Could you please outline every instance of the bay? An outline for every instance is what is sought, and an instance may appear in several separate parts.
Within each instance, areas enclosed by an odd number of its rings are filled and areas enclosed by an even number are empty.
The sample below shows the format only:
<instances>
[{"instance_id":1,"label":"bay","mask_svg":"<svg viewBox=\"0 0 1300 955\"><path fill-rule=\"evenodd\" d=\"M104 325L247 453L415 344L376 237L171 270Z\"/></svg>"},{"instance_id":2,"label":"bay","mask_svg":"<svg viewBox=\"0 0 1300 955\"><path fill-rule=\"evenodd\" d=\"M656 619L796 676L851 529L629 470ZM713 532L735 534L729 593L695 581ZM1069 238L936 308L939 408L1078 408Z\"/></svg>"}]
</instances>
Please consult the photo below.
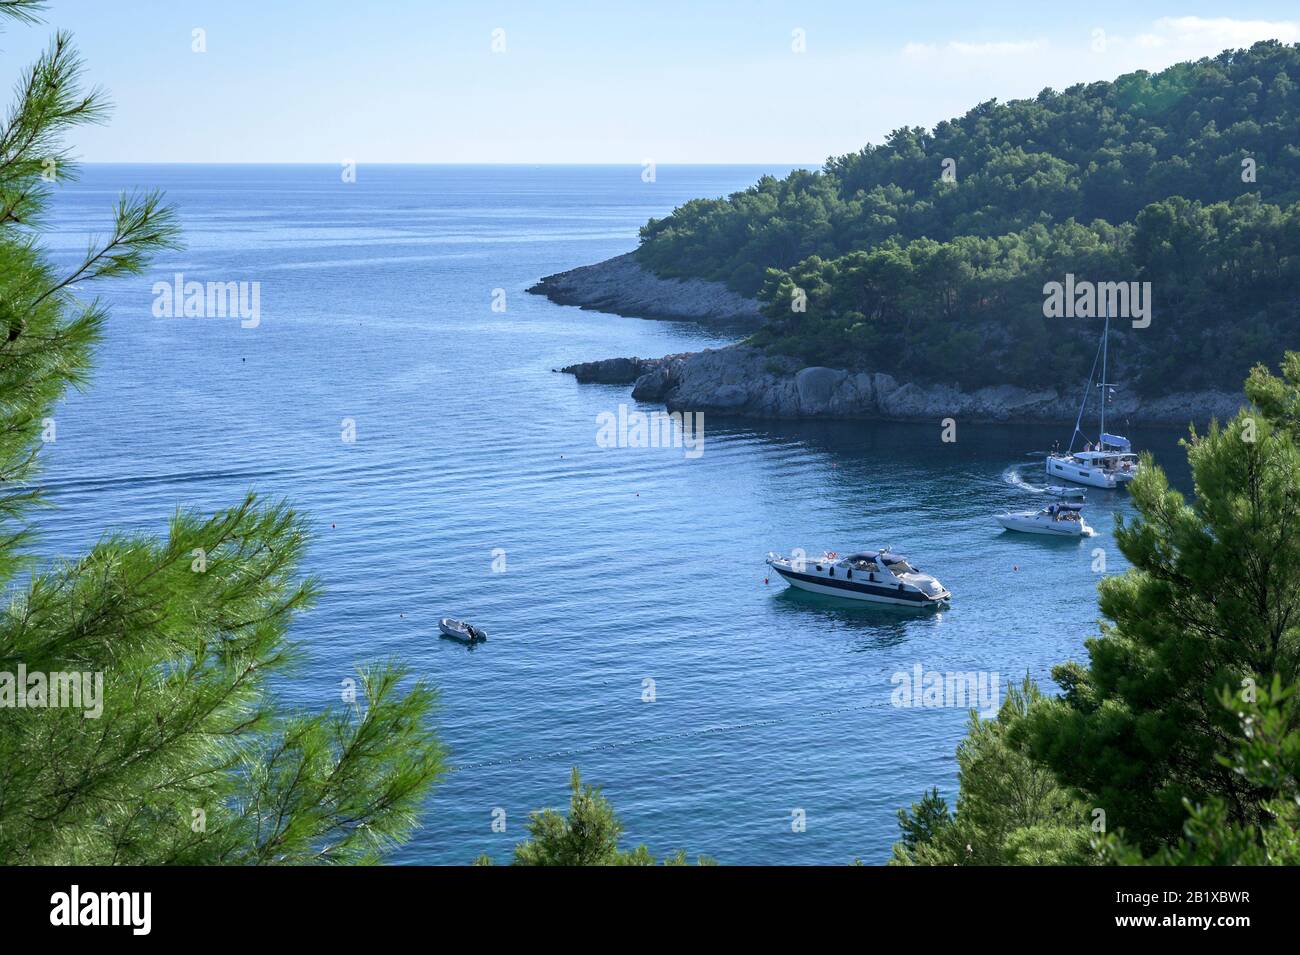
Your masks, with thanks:
<instances>
[{"instance_id":1,"label":"bay","mask_svg":"<svg viewBox=\"0 0 1300 955\"><path fill-rule=\"evenodd\" d=\"M997 673L1002 687L1027 675L1050 687L1051 666L1083 655L1083 640L1097 632L1098 550L1109 574L1125 569L1111 536L1115 514L1132 514L1125 492L1089 492L1096 539L1069 543L1003 533L991 516L1005 507L1034 505L1042 453L1065 429L958 424L957 442L943 443L941 423L757 422L706 415L704 453L692 458L678 448L599 448L597 416L633 403L626 387L581 385L553 368L617 354L653 357L728 343L727 329L613 316L558 306L523 291L542 276L631 250L639 225L696 196L721 196L790 167L660 167L649 184L636 166L362 166L351 184L332 166L91 166L57 194L50 248L65 266L85 248L86 233L104 232L118 190L161 186L179 208L188 248L155 261L147 274L94 289L113 310L90 387L61 403L41 478L55 507L41 516L40 552L46 559L78 553L108 531L162 532L175 507L214 510L238 501L247 488L290 500L308 514L315 532L305 570L321 577L326 595L293 629L305 660L280 689L286 704L314 709L334 705L357 663L398 656L441 689L438 725L456 768L430 798L422 828L393 861L466 864L484 851L505 862L532 809L565 804L570 767L605 789L635 843L749 864L884 862L897 832L895 813L935 784L952 801L966 709L893 707L894 674L923 670ZM765 575L765 552L892 546L953 590L952 609L938 613L853 606L791 592ZM258 282L260 320L155 317L153 284L191 281ZM1132 427L1127 433L1187 484L1178 432ZM436 638L440 615L462 616L490 630L490 641L471 650ZM505 810L506 832L492 831L494 811Z\"/></svg>"}]
</instances>

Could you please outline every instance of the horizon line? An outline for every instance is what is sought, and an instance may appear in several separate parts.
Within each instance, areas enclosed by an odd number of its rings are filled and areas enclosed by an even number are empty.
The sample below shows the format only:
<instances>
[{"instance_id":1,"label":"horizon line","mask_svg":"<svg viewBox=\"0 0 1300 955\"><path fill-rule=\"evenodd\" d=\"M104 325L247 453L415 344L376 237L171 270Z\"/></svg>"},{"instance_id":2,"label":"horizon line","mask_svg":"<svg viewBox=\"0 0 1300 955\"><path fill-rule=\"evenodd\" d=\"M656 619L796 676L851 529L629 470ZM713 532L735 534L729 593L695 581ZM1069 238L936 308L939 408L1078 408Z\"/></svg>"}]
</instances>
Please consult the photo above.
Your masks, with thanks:
<instances>
[{"instance_id":1,"label":"horizon line","mask_svg":"<svg viewBox=\"0 0 1300 955\"><path fill-rule=\"evenodd\" d=\"M548 161L542 162L471 161L445 162L433 161L355 161L356 166L508 166L513 167L566 166L634 168L644 168L644 163ZM153 166L177 166L181 165L210 166L320 166L337 167L354 161L253 161L219 162L192 160L153 161L139 160L89 160L79 159L74 161L78 166L130 165ZM692 166L714 166L725 167L748 166L809 166L820 168L826 163L825 159L812 163L793 161L747 161L743 162L707 161L654 162L655 167Z\"/></svg>"}]
</instances>

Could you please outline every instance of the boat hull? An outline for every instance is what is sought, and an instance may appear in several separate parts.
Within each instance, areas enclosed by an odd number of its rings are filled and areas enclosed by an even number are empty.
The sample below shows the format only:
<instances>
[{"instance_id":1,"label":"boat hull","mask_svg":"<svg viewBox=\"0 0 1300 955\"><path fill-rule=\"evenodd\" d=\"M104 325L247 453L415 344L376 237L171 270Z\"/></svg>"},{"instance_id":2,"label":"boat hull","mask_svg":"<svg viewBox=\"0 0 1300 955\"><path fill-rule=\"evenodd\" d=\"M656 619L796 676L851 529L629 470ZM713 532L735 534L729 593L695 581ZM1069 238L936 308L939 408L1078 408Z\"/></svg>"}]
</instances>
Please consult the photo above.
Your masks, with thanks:
<instances>
[{"instance_id":1,"label":"boat hull","mask_svg":"<svg viewBox=\"0 0 1300 955\"><path fill-rule=\"evenodd\" d=\"M1066 521L1055 522L1035 521L1012 515L996 515L996 519L1001 526L1007 530L1016 532L1037 534L1045 536L1069 538L1076 538L1093 535L1093 530L1082 522Z\"/></svg>"},{"instance_id":2,"label":"boat hull","mask_svg":"<svg viewBox=\"0 0 1300 955\"><path fill-rule=\"evenodd\" d=\"M1047 477L1104 489L1114 489L1117 485L1115 475L1101 468L1084 466L1050 455L1046 461L1045 469Z\"/></svg>"},{"instance_id":3,"label":"boat hull","mask_svg":"<svg viewBox=\"0 0 1300 955\"><path fill-rule=\"evenodd\" d=\"M934 606L947 602L951 595L946 589L942 595L932 597L918 591L901 590L884 584L824 577L787 570L773 564L772 568L791 586L808 592L845 599L919 607Z\"/></svg>"},{"instance_id":4,"label":"boat hull","mask_svg":"<svg viewBox=\"0 0 1300 955\"><path fill-rule=\"evenodd\" d=\"M457 626L458 621L452 621L448 618L443 618L439 623L440 635L444 638L467 643L483 642L487 639L486 633L478 629L476 634L472 635L460 626Z\"/></svg>"}]
</instances>

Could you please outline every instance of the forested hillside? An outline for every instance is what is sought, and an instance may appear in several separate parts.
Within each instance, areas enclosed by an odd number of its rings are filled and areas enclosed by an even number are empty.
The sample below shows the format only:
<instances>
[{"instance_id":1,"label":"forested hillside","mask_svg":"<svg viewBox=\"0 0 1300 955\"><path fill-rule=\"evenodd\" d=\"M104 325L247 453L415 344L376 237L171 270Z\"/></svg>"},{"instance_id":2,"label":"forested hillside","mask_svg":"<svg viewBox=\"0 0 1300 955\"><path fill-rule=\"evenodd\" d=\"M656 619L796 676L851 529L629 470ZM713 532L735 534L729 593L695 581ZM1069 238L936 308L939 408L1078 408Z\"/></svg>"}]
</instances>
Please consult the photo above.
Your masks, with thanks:
<instances>
[{"instance_id":1,"label":"forested hillside","mask_svg":"<svg viewBox=\"0 0 1300 955\"><path fill-rule=\"evenodd\" d=\"M1151 281L1154 317L1149 329L1116 323L1119 370L1144 393L1211 386L1234 388L1255 361L1275 362L1296 342L1300 304L1300 47L1268 42L1151 74L1142 72L1003 104L991 101L933 129L898 129L882 144L829 160L820 172L796 171L781 181L769 177L726 199L694 200L643 227L639 260L660 275L705 276L762 299L772 321L755 339L770 349L818 363L861 367L970 386L1008 382L1030 386L1059 384L1085 376L1099 328L1095 321L1043 317L1043 285L1070 272L1088 281ZM799 289L806 293L806 311L791 307Z\"/></svg>"}]
</instances>

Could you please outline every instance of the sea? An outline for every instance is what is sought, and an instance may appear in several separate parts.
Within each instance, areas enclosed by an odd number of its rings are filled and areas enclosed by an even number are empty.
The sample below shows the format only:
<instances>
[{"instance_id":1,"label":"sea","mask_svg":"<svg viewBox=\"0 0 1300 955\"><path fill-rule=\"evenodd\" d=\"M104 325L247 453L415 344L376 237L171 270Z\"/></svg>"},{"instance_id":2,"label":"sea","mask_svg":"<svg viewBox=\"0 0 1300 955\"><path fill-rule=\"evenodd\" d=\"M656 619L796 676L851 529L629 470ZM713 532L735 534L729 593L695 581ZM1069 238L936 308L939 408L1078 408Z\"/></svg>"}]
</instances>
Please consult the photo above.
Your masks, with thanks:
<instances>
[{"instance_id":1,"label":"sea","mask_svg":"<svg viewBox=\"0 0 1300 955\"><path fill-rule=\"evenodd\" d=\"M791 166L661 166L648 178L640 166L365 166L319 166L89 165L55 193L47 243L53 260L67 268L107 229L118 193L160 187L178 211L186 248L159 256L142 275L78 288L112 308L89 387L61 401L40 478L53 507L40 514L39 554L46 560L70 558L111 532L163 533L178 507L209 512L237 503L249 489L300 508L314 530L303 572L319 577L325 595L291 627L303 661L276 686L285 707L318 710L341 705L341 688L360 665L397 658L439 689L436 723L452 768L430 795L418 831L390 857L395 864L466 864L483 854L505 863L536 809L567 806L571 769L602 789L624 825L623 844L741 864L882 864L898 834L897 812L935 785L953 803L957 789L956 747L966 731L971 701L900 705L900 688L920 674L976 674L1001 694L1027 676L1052 693L1051 667L1086 657L1084 641L1098 633L1097 581L1126 567L1111 535L1117 518L1134 516L1126 492L1091 491L1085 512L1098 536L1070 542L1002 532L994 514L1043 504L1042 452L1069 437L1067 427L746 420L705 413L700 448L599 441L602 420L658 409L632 401L628 386L580 385L558 367L608 356L652 357L725 345L745 333L734 328L623 317L554 304L525 290L541 277L635 249L639 226L695 197L722 197ZM889 546L940 579L955 595L943 611L852 604L789 590L763 563L768 551L820 553ZM186 318L161 289L187 282L244 283L246 314ZM1127 434L1186 486L1182 431L1133 426ZM471 648L439 638L440 617L464 618L488 630L488 640Z\"/></svg>"}]
</instances>

